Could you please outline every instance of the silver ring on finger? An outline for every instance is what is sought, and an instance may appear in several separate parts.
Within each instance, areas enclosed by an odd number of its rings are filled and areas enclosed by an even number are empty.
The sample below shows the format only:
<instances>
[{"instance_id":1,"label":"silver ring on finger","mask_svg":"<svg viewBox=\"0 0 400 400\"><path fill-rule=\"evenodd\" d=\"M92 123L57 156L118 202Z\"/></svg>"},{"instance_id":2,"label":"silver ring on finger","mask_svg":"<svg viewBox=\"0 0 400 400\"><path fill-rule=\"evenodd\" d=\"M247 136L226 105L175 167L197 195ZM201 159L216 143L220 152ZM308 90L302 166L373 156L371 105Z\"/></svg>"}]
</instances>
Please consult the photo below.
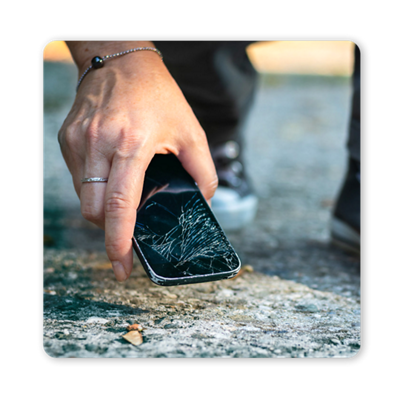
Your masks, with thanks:
<instances>
[{"instance_id":1,"label":"silver ring on finger","mask_svg":"<svg viewBox=\"0 0 400 400\"><path fill-rule=\"evenodd\" d=\"M100 177L88 177L81 179L81 182L84 183L88 183L103 182L107 182L108 180L108 178Z\"/></svg>"}]
</instances>

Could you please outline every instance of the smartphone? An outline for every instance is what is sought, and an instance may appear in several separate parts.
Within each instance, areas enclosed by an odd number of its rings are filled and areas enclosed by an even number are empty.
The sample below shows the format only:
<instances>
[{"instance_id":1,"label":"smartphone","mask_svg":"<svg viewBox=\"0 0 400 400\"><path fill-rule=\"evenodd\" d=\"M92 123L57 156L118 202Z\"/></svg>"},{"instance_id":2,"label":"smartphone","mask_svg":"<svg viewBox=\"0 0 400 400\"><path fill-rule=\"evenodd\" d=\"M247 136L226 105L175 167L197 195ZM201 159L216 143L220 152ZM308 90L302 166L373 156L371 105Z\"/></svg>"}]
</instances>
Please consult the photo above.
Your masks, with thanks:
<instances>
[{"instance_id":1,"label":"smartphone","mask_svg":"<svg viewBox=\"0 0 400 400\"><path fill-rule=\"evenodd\" d=\"M230 278L236 275L240 271L241 262L195 182L182 166L179 160L172 154L166 155L155 155L146 172L141 202L137 211L137 216L133 239L133 246L149 278L156 284L164 286L179 285L212 281Z\"/></svg>"}]
</instances>

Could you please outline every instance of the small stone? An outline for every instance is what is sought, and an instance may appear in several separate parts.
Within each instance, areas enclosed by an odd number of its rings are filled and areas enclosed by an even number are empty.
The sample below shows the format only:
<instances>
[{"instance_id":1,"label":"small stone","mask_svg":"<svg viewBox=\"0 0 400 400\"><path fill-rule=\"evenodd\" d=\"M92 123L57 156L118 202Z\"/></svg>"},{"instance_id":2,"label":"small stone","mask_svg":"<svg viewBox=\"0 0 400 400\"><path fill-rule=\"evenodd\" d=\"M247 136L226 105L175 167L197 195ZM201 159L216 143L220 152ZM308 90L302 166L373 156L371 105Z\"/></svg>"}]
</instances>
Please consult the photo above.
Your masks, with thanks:
<instances>
[{"instance_id":1,"label":"small stone","mask_svg":"<svg viewBox=\"0 0 400 400\"><path fill-rule=\"evenodd\" d=\"M123 335L123 338L132 344L136 346L137 346L143 343L143 340L142 335L139 331L135 330L133 330L127 333L128 334Z\"/></svg>"},{"instance_id":2,"label":"small stone","mask_svg":"<svg viewBox=\"0 0 400 400\"><path fill-rule=\"evenodd\" d=\"M179 325L177 324L169 324L171 323L164 325L164 329L174 329L179 328Z\"/></svg>"},{"instance_id":3,"label":"small stone","mask_svg":"<svg viewBox=\"0 0 400 400\"><path fill-rule=\"evenodd\" d=\"M208 339L211 337L202 333L195 333L191 335L191 338L198 339Z\"/></svg>"},{"instance_id":4,"label":"small stone","mask_svg":"<svg viewBox=\"0 0 400 400\"><path fill-rule=\"evenodd\" d=\"M86 344L85 347L86 350L90 352L101 354L105 353L106 352L108 348L106 347L101 347L97 345L93 344Z\"/></svg>"},{"instance_id":5,"label":"small stone","mask_svg":"<svg viewBox=\"0 0 400 400\"><path fill-rule=\"evenodd\" d=\"M96 270L107 270L112 269L112 265L111 262L107 262L102 261L98 262L97 262L90 265L90 267Z\"/></svg>"},{"instance_id":6,"label":"small stone","mask_svg":"<svg viewBox=\"0 0 400 400\"><path fill-rule=\"evenodd\" d=\"M313 313L319 311L319 309L315 304L311 303L302 303L304 304L299 304L295 306L296 309L300 311Z\"/></svg>"},{"instance_id":7,"label":"small stone","mask_svg":"<svg viewBox=\"0 0 400 400\"><path fill-rule=\"evenodd\" d=\"M195 289L197 292L204 293L211 293L215 292L215 290L213 286L207 283L199 284L199 286L195 287Z\"/></svg>"},{"instance_id":8,"label":"small stone","mask_svg":"<svg viewBox=\"0 0 400 400\"><path fill-rule=\"evenodd\" d=\"M81 347L73 343L69 343L65 345L63 345L63 350L66 352L75 352L81 350Z\"/></svg>"},{"instance_id":9,"label":"small stone","mask_svg":"<svg viewBox=\"0 0 400 400\"><path fill-rule=\"evenodd\" d=\"M176 294L167 292L163 292L164 296L171 299L176 299L179 297Z\"/></svg>"},{"instance_id":10,"label":"small stone","mask_svg":"<svg viewBox=\"0 0 400 400\"><path fill-rule=\"evenodd\" d=\"M136 323L135 324L129 325L127 328L128 331L136 330L140 332L144 330L143 329L141 325Z\"/></svg>"},{"instance_id":11,"label":"small stone","mask_svg":"<svg viewBox=\"0 0 400 400\"><path fill-rule=\"evenodd\" d=\"M68 275L68 279L74 280L78 278L78 274L74 272L69 272Z\"/></svg>"},{"instance_id":12,"label":"small stone","mask_svg":"<svg viewBox=\"0 0 400 400\"><path fill-rule=\"evenodd\" d=\"M97 317L92 317L88 318L85 322L89 324L91 323L95 323L104 324L110 321L108 320L103 318Z\"/></svg>"},{"instance_id":13,"label":"small stone","mask_svg":"<svg viewBox=\"0 0 400 400\"><path fill-rule=\"evenodd\" d=\"M241 268L246 272L249 272L250 273L254 272L254 268L250 265L246 265Z\"/></svg>"}]
</instances>

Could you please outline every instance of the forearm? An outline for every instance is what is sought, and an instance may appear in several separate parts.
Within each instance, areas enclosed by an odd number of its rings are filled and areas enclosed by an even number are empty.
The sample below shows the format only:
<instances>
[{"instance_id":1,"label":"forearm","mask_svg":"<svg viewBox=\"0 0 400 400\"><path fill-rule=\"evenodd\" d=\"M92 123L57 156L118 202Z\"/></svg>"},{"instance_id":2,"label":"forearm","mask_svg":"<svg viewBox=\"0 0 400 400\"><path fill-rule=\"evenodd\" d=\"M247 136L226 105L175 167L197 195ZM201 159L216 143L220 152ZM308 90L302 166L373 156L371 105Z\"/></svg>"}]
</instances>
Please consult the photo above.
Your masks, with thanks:
<instances>
[{"instance_id":1,"label":"forearm","mask_svg":"<svg viewBox=\"0 0 400 400\"><path fill-rule=\"evenodd\" d=\"M81 72L87 68L90 64L91 59L96 56L103 56L120 52L133 48L140 47L154 47L154 44L150 41L67 41L66 43L79 70Z\"/></svg>"}]
</instances>

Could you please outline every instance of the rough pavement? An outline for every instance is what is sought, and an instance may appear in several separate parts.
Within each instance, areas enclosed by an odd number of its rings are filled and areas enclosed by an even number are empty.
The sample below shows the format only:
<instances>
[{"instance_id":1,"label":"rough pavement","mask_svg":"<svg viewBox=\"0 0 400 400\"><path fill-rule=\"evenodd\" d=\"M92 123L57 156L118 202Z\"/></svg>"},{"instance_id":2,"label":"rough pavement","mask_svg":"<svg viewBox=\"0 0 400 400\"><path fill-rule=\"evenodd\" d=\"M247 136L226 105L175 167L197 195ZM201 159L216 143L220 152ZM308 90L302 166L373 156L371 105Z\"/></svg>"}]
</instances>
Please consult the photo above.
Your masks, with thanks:
<instances>
[{"instance_id":1,"label":"rough pavement","mask_svg":"<svg viewBox=\"0 0 400 400\"><path fill-rule=\"evenodd\" d=\"M359 259L329 245L329 220L335 197L344 173L346 160L345 143L350 94L349 81L343 78L264 76L260 79L260 89L248 124L246 156L249 171L260 199L260 208L254 224L228 236L241 258L243 265L250 264L255 272L244 271L241 276L233 280L163 289L151 283L136 259L133 276L122 285L115 281L104 251L103 233L80 216L79 205L69 173L62 159L57 142L57 133L73 101L76 73L74 65L45 64L44 87L44 220L45 242L44 265L44 347L48 355L56 357L347 357L356 354L360 346L360 288ZM142 323L144 343L136 348L121 338L127 325L134 322Z\"/></svg>"}]
</instances>

